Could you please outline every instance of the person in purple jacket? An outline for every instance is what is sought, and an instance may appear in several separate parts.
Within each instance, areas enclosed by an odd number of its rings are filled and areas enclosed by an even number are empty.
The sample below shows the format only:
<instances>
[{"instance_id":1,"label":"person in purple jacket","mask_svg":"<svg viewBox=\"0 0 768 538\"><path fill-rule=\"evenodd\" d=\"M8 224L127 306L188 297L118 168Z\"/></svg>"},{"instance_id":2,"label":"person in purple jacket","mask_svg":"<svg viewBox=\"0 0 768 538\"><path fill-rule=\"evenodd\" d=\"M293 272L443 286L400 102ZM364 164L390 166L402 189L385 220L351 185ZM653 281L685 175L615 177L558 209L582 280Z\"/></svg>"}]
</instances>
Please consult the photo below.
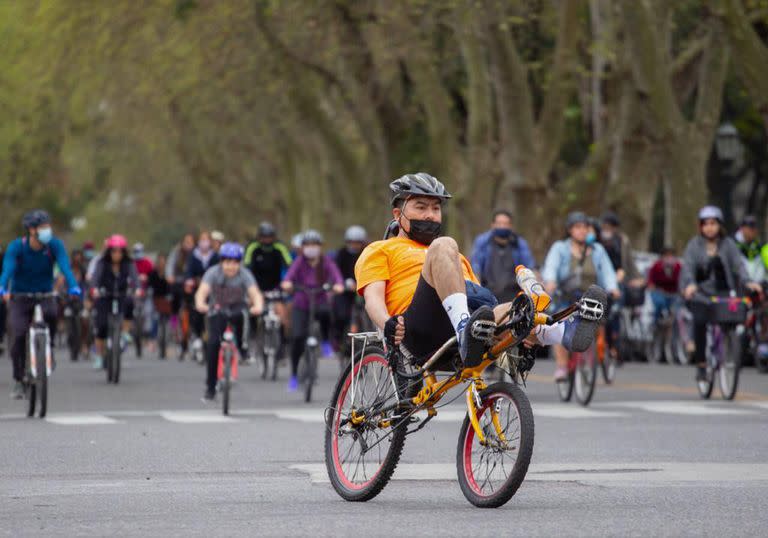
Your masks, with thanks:
<instances>
[{"instance_id":1,"label":"person in purple jacket","mask_svg":"<svg viewBox=\"0 0 768 538\"><path fill-rule=\"evenodd\" d=\"M308 288L319 288L329 283L334 293L342 293L344 290L342 274L332 259L323 253L323 239L320 233L314 230L309 230L303 234L300 254L291 265L281 285L283 290L290 293L295 287ZM298 390L298 365L304 350L309 328L309 296L304 290L295 290L291 319L292 323L291 373L287 391L292 392ZM327 340L330 326L330 301L327 293L321 293L316 296L316 318L320 324L324 340Z\"/></svg>"}]
</instances>

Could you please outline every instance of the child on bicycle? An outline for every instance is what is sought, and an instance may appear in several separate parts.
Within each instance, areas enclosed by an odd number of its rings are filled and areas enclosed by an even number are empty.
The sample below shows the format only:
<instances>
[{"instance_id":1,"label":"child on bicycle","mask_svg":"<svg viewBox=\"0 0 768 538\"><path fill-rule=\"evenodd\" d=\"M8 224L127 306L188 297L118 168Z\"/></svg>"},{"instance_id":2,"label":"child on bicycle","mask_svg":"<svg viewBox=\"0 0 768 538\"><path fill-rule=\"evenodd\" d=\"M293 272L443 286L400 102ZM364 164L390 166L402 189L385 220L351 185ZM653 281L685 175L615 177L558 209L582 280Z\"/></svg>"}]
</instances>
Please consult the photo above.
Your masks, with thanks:
<instances>
[{"instance_id":1,"label":"child on bicycle","mask_svg":"<svg viewBox=\"0 0 768 538\"><path fill-rule=\"evenodd\" d=\"M218 355L222 336L228 324L231 324L238 336L238 344L242 353L244 317L248 301L251 307L247 310L254 316L260 315L263 309L264 299L251 272L242 265L244 250L240 243L228 242L222 245L219 252L220 262L207 270L195 295L195 308L201 315L209 314L207 351L207 370L206 389L203 399L204 403L215 400L217 380Z\"/></svg>"},{"instance_id":2,"label":"child on bicycle","mask_svg":"<svg viewBox=\"0 0 768 538\"><path fill-rule=\"evenodd\" d=\"M342 293L344 289L342 276L336 264L322 252L323 239L320 233L314 230L309 230L303 234L301 252L289 269L281 286L285 291L290 293L296 285L306 288L319 288L326 284L332 284L334 293ZM287 390L292 393L298 389L298 365L304 350L310 322L309 315L309 297L306 291L300 290L294 295L292 313L291 375ZM330 308L327 294L321 293L316 296L316 319L320 322L324 341L328 339L330 326Z\"/></svg>"}]
</instances>

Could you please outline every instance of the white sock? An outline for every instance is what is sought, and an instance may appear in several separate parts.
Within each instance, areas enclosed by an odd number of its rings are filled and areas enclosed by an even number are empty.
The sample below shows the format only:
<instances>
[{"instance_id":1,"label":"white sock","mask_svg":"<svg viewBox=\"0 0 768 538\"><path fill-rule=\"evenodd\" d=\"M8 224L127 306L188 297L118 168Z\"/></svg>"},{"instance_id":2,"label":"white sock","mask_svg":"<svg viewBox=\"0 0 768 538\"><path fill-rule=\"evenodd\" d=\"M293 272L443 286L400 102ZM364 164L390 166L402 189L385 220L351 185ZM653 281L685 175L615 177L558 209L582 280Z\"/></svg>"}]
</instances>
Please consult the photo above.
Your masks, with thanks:
<instances>
[{"instance_id":1,"label":"white sock","mask_svg":"<svg viewBox=\"0 0 768 538\"><path fill-rule=\"evenodd\" d=\"M468 307L467 296L465 293L454 293L441 302L447 313L452 324L458 336L458 329L460 322L470 316Z\"/></svg>"},{"instance_id":2,"label":"white sock","mask_svg":"<svg viewBox=\"0 0 768 538\"><path fill-rule=\"evenodd\" d=\"M542 345L547 346L561 344L564 336L565 325L562 321L553 325L539 325L536 327L535 334L536 337Z\"/></svg>"}]
</instances>

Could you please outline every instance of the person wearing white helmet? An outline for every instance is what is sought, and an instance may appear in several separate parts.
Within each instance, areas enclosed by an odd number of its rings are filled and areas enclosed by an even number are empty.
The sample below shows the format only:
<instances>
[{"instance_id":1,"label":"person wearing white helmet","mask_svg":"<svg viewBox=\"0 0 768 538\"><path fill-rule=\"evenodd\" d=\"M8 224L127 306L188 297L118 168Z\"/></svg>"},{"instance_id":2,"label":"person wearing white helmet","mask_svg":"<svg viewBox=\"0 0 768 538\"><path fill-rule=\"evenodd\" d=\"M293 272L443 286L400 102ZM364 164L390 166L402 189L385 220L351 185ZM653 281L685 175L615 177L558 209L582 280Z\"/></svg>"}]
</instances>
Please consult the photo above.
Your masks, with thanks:
<instances>
[{"instance_id":1,"label":"person wearing white helmet","mask_svg":"<svg viewBox=\"0 0 768 538\"><path fill-rule=\"evenodd\" d=\"M696 297L727 296L734 292L738 294L743 293L745 287L760 292L762 287L757 283L750 281L738 247L733 239L726 235L723 214L720 208L709 205L702 208L698 214L698 233L688 242L683 257L683 264L680 275L680 290L687 301L695 301ZM694 349L687 350L693 353L693 358L697 368L697 381L706 380L706 360L705 355L707 335L707 320L695 315L694 324ZM696 313L700 309L691 309Z\"/></svg>"},{"instance_id":2,"label":"person wearing white helmet","mask_svg":"<svg viewBox=\"0 0 768 538\"><path fill-rule=\"evenodd\" d=\"M338 350L344 342L345 336L352 317L352 313L356 297L355 265L362 251L368 242L367 230L359 225L352 225L346 229L344 236L344 245L337 251L332 256L341 273L344 280L345 292L334 297L333 304L333 324L331 337L334 347Z\"/></svg>"}]
</instances>

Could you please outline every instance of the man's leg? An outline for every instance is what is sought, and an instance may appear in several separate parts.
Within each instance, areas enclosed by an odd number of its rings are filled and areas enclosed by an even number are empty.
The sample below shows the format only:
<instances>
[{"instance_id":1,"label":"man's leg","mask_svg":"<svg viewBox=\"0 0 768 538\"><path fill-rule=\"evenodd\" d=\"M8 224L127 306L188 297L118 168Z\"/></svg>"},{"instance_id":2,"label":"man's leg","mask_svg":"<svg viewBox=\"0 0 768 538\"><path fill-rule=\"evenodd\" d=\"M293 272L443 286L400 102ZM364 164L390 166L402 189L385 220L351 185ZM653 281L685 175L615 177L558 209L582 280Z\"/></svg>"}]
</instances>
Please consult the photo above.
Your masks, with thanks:
<instances>
[{"instance_id":1,"label":"man's leg","mask_svg":"<svg viewBox=\"0 0 768 538\"><path fill-rule=\"evenodd\" d=\"M13 377L16 382L22 382L25 368L25 351L26 335L31 319L31 303L25 299L20 298L18 299L12 299L9 303L9 313L12 343L10 352L13 366Z\"/></svg>"},{"instance_id":2,"label":"man's leg","mask_svg":"<svg viewBox=\"0 0 768 538\"><path fill-rule=\"evenodd\" d=\"M464 361L469 357L479 356L484 350L485 343L472 335L472 329L476 322L494 322L494 313L488 306L479 308L470 316L466 291L466 282L463 274L458 246L452 238L442 237L437 239L429 246L422 271L422 276L427 284L435 290L451 322L458 338L461 357Z\"/></svg>"}]
</instances>

